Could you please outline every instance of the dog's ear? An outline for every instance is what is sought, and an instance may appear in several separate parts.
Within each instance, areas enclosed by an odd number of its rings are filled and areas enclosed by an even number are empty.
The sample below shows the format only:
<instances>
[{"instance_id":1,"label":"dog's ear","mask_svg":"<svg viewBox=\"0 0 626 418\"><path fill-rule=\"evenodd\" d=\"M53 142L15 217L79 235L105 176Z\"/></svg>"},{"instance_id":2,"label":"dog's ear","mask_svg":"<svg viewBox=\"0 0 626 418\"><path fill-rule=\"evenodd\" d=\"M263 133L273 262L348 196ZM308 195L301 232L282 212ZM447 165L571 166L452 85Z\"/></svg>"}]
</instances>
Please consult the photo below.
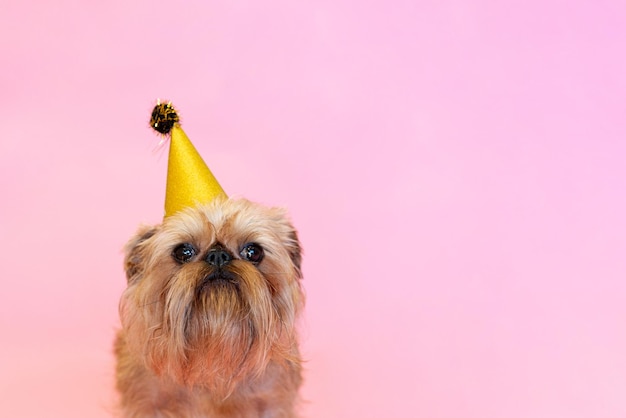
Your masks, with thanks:
<instances>
[{"instance_id":1,"label":"dog's ear","mask_svg":"<svg viewBox=\"0 0 626 418\"><path fill-rule=\"evenodd\" d=\"M287 243L287 247L289 251L290 257L292 262L296 268L298 275L298 277L302 278L301 264L302 262L302 248L296 230L292 228L289 234L289 242Z\"/></svg>"},{"instance_id":2,"label":"dog's ear","mask_svg":"<svg viewBox=\"0 0 626 418\"><path fill-rule=\"evenodd\" d=\"M157 229L156 227L146 226L142 226L126 245L124 249L125 254L124 267L128 281L130 281L140 277L143 269L142 244L156 233Z\"/></svg>"}]
</instances>

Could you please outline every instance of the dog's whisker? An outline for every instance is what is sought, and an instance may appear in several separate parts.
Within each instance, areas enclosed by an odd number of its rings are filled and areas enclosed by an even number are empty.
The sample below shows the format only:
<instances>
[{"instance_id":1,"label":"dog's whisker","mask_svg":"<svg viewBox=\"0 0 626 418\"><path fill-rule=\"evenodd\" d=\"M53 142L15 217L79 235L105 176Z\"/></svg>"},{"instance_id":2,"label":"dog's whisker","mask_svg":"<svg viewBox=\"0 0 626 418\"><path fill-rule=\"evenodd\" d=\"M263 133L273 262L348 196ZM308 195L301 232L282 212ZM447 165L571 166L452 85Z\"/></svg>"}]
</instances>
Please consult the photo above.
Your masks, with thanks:
<instances>
[{"instance_id":1,"label":"dog's whisker","mask_svg":"<svg viewBox=\"0 0 626 418\"><path fill-rule=\"evenodd\" d=\"M140 305L138 305L142 308L156 304L160 302L160 300L156 300L152 302L148 302L144 304Z\"/></svg>"}]
</instances>

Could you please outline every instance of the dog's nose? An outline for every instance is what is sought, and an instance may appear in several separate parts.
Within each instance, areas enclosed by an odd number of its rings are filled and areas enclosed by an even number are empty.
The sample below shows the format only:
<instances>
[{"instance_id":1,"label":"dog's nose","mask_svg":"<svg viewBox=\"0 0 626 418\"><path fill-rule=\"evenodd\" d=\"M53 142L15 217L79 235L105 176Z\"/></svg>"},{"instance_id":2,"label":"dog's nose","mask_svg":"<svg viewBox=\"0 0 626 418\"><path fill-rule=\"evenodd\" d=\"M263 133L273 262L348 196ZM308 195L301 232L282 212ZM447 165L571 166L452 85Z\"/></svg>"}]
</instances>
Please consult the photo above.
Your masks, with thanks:
<instances>
[{"instance_id":1,"label":"dog's nose","mask_svg":"<svg viewBox=\"0 0 626 418\"><path fill-rule=\"evenodd\" d=\"M206 257L206 262L211 265L217 267L221 267L224 265L229 263L232 259L232 257L230 253L226 251L223 247L218 246L211 249L208 253Z\"/></svg>"}]
</instances>

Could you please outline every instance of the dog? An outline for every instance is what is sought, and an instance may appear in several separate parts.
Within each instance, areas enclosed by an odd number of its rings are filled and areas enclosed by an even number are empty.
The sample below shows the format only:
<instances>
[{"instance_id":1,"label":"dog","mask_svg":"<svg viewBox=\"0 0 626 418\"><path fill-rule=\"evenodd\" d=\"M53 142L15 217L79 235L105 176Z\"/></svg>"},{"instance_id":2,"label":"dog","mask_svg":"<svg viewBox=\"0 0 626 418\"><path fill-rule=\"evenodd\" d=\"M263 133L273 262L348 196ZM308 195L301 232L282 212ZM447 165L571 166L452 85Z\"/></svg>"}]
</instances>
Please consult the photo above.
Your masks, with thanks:
<instances>
[{"instance_id":1,"label":"dog","mask_svg":"<svg viewBox=\"0 0 626 418\"><path fill-rule=\"evenodd\" d=\"M283 209L266 207L246 200L223 197L179 212L166 218L159 225L141 227L126 245L124 263L128 284L120 299L121 328L115 342L117 388L120 395L120 409L125 418L168 417L189 418L292 418L297 416L298 391L302 381L302 361L298 345L297 320L305 302L301 282L301 246L296 232Z\"/></svg>"}]
</instances>

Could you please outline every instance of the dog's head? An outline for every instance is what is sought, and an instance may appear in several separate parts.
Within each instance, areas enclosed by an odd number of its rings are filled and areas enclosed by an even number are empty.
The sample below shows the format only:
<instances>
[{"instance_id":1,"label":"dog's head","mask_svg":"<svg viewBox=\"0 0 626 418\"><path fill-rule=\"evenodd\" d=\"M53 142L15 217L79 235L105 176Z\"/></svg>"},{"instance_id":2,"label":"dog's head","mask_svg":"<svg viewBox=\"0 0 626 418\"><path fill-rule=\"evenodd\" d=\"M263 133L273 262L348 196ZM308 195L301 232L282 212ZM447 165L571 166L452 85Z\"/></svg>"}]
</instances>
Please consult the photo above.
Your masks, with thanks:
<instances>
[{"instance_id":1,"label":"dog's head","mask_svg":"<svg viewBox=\"0 0 626 418\"><path fill-rule=\"evenodd\" d=\"M216 199L210 204L188 209L166 218L159 226L142 228L127 244L125 262L128 284L120 303L123 337L130 350L144 359L146 366L159 375L167 375L179 383L205 385L217 390L228 390L238 378L262 373L269 361L291 361L297 356L295 322L303 301L300 279L300 246L294 229L281 209L263 207L246 200Z\"/></svg>"}]
</instances>

